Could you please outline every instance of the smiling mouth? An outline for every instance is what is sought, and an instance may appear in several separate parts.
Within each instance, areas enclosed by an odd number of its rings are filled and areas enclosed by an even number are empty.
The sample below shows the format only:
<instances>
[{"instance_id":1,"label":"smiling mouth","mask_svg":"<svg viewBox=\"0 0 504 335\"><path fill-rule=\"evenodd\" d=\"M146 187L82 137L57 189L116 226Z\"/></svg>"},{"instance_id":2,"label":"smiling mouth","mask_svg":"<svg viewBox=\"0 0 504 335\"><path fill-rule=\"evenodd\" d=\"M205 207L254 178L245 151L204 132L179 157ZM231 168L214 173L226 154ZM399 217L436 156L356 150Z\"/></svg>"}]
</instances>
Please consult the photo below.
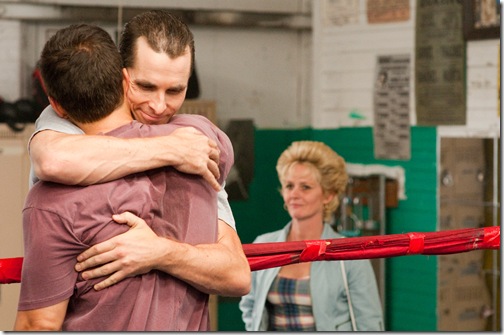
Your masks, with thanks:
<instances>
[{"instance_id":1,"label":"smiling mouth","mask_svg":"<svg viewBox=\"0 0 504 335\"><path fill-rule=\"evenodd\" d=\"M142 118L151 121L160 121L164 119L164 117L162 116L154 116L149 114L142 111L141 110L141 114Z\"/></svg>"}]
</instances>

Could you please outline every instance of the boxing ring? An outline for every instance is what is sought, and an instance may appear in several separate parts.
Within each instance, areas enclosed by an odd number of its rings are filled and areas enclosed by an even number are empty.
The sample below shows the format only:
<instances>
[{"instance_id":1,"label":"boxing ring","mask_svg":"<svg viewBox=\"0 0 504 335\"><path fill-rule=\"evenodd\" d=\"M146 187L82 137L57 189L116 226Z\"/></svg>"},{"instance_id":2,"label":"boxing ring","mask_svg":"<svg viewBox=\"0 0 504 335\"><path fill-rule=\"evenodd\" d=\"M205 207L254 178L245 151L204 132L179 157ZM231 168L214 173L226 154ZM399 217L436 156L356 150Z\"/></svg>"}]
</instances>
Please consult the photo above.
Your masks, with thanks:
<instances>
[{"instance_id":1,"label":"boxing ring","mask_svg":"<svg viewBox=\"0 0 504 335\"><path fill-rule=\"evenodd\" d=\"M491 227L462 229L433 232L413 232L409 233L319 240L244 244L243 249L250 265L251 270L255 271L297 263L317 261L348 260L383 258L412 255L441 255L452 254L484 249L500 249L500 225ZM23 259L22 257L0 259L0 284L20 283L21 279L21 274Z\"/></svg>"}]
</instances>

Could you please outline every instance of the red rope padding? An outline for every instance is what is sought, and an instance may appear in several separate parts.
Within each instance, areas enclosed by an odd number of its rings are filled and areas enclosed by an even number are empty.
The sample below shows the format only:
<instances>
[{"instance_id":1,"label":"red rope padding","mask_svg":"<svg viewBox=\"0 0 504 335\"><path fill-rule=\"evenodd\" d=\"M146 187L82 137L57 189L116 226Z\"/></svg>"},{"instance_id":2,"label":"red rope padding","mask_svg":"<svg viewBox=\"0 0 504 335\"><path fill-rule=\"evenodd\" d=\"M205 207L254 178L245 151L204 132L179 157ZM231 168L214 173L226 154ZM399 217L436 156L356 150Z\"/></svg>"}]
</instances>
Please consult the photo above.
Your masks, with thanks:
<instances>
[{"instance_id":1,"label":"red rope padding","mask_svg":"<svg viewBox=\"0 0 504 335\"><path fill-rule=\"evenodd\" d=\"M407 254L421 254L424 250L424 240L425 236L424 234L414 233L408 233L409 239L410 237L410 241L409 250L408 248Z\"/></svg>"},{"instance_id":2,"label":"red rope padding","mask_svg":"<svg viewBox=\"0 0 504 335\"><path fill-rule=\"evenodd\" d=\"M0 284L19 283L21 279L21 272L23 260L22 256L15 258L10 258L0 259Z\"/></svg>"},{"instance_id":3,"label":"red rope padding","mask_svg":"<svg viewBox=\"0 0 504 335\"><path fill-rule=\"evenodd\" d=\"M420 254L427 255L436 255L460 253L480 249L500 249L500 226L494 227L474 228L433 232L397 234L320 240L316 245L313 240L308 244L304 241L243 244L243 248L249 262L252 271L310 261L368 259ZM320 245L325 245L324 251L320 252ZM311 257L304 256L307 252Z\"/></svg>"},{"instance_id":4,"label":"red rope padding","mask_svg":"<svg viewBox=\"0 0 504 335\"><path fill-rule=\"evenodd\" d=\"M315 240L315 241L311 240L307 240L305 241L304 241L306 246L304 250L301 252L300 257L300 262L307 262L314 261L321 257L321 255L325 254L327 243L326 241Z\"/></svg>"},{"instance_id":5,"label":"red rope padding","mask_svg":"<svg viewBox=\"0 0 504 335\"><path fill-rule=\"evenodd\" d=\"M380 258L419 254L428 255L436 255L460 253L480 249L500 249L500 226L491 227L453 230L436 232L399 234L307 241L283 242L244 244L243 249L248 260L252 271L260 270L297 263L314 261L333 260L347 260ZM0 259L0 284L13 283L19 283L21 279L21 272L23 257Z\"/></svg>"}]
</instances>

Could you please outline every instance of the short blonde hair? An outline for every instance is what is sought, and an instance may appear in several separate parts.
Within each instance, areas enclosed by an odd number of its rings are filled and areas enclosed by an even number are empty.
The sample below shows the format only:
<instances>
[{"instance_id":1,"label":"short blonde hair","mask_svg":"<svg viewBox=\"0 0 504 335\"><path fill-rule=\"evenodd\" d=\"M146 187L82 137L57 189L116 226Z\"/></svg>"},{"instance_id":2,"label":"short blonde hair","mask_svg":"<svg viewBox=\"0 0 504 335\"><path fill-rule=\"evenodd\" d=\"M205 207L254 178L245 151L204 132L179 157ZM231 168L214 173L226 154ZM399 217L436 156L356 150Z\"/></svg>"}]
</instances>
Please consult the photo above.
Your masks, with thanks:
<instances>
[{"instance_id":1,"label":"short blonde hair","mask_svg":"<svg viewBox=\"0 0 504 335\"><path fill-rule=\"evenodd\" d=\"M345 191L348 180L348 176L346 171L345 160L327 145L321 142L313 141L295 141L287 149L282 152L277 162L276 169L280 182L284 179L287 172L291 166L297 163L306 163L311 165L318 174L316 177L320 184L325 195L330 194L335 194L333 200L324 207L324 221L328 222L334 211L338 208L341 197Z\"/></svg>"}]
</instances>

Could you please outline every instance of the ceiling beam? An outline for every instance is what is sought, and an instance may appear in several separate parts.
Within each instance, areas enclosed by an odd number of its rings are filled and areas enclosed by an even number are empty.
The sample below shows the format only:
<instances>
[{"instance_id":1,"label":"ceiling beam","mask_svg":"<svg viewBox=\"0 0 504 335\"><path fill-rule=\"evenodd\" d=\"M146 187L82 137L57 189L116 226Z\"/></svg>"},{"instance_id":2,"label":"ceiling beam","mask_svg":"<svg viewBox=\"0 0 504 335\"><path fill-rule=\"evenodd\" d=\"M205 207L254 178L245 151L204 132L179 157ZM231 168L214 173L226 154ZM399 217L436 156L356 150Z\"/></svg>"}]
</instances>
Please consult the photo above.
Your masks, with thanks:
<instances>
[{"instance_id":1,"label":"ceiling beam","mask_svg":"<svg viewBox=\"0 0 504 335\"><path fill-rule=\"evenodd\" d=\"M125 23L134 16L146 10L146 8L133 7L75 6L26 3L0 3L0 19L28 21L91 22L106 22L117 23L119 17ZM164 7L179 16L189 25L211 26L242 27L275 28L306 30L311 29L311 14L264 13L239 11L220 10L216 11L206 10L180 9L171 10Z\"/></svg>"}]
</instances>

